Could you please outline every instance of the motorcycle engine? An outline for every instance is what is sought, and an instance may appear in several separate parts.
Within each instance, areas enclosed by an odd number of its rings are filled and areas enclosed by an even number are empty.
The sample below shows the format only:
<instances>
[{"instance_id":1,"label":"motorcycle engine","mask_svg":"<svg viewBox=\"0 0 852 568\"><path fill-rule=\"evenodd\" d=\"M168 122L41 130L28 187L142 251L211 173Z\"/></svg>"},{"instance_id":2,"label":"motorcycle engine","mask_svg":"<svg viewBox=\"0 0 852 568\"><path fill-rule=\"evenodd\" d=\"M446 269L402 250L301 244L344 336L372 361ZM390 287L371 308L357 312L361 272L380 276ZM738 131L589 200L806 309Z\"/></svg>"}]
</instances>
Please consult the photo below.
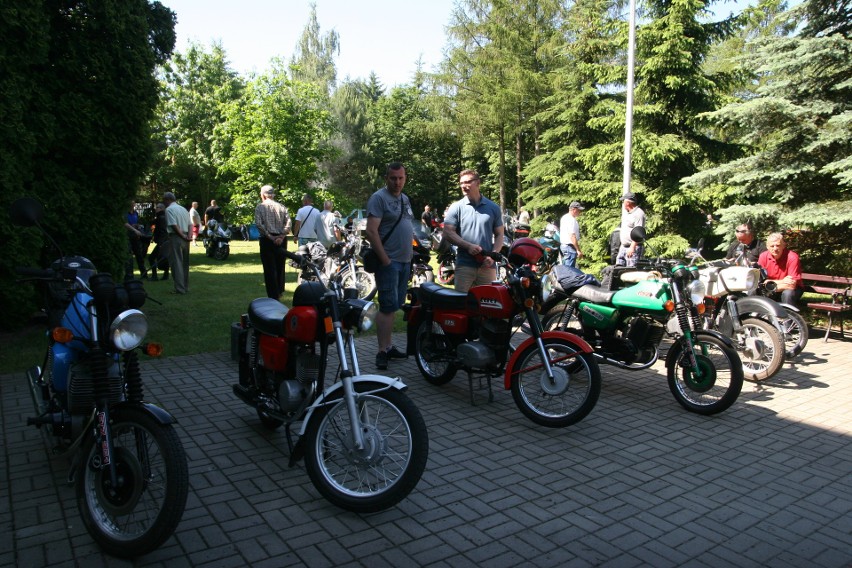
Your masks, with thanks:
<instances>
[{"instance_id":1,"label":"motorcycle engine","mask_svg":"<svg viewBox=\"0 0 852 568\"><path fill-rule=\"evenodd\" d=\"M656 346L661 340L664 333L663 326L641 317L635 317L628 322L626 329L622 329L620 338L612 338L607 342L606 349L612 353L615 357L629 364L634 363L643 363L650 360L654 354Z\"/></svg>"},{"instance_id":2,"label":"motorcycle engine","mask_svg":"<svg viewBox=\"0 0 852 568\"><path fill-rule=\"evenodd\" d=\"M285 379L280 382L278 389L278 401L282 412L292 414L298 410L307 394L307 386L318 379L319 373L319 357L315 353L306 350L297 354L296 363L296 379Z\"/></svg>"}]
</instances>

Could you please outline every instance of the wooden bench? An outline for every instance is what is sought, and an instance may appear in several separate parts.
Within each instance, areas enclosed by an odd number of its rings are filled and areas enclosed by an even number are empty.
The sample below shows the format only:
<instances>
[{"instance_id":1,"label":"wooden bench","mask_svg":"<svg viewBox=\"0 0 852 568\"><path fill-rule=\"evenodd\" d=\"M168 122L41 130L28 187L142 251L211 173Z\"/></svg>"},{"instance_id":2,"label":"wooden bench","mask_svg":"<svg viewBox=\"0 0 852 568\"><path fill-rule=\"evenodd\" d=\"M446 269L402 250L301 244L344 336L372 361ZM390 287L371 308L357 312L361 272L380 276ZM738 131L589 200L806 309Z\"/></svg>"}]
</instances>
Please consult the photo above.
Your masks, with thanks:
<instances>
[{"instance_id":1,"label":"wooden bench","mask_svg":"<svg viewBox=\"0 0 852 568\"><path fill-rule=\"evenodd\" d=\"M852 311L852 278L848 277L819 274L803 273L802 276L806 291L818 294L831 296L831 302L808 302L807 307L814 310L825 311L829 317L824 342L828 339L834 319L836 318L840 325L840 336L844 337L843 321L846 314Z\"/></svg>"}]
</instances>

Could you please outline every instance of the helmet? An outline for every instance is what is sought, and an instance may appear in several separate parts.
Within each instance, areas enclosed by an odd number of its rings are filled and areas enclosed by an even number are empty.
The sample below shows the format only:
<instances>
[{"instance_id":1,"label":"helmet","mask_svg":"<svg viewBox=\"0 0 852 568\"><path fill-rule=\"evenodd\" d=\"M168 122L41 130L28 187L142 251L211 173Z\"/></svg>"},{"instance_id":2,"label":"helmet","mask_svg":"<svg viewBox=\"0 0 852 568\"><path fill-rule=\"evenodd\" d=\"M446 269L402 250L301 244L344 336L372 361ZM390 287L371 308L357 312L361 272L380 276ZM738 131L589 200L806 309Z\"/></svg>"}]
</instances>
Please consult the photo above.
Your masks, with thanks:
<instances>
[{"instance_id":1,"label":"helmet","mask_svg":"<svg viewBox=\"0 0 852 568\"><path fill-rule=\"evenodd\" d=\"M544 249L540 243L533 239L528 237L524 237L518 239L513 242L509 250L508 259L513 266L520 266L526 264L534 265L540 260L544 253Z\"/></svg>"}]
</instances>

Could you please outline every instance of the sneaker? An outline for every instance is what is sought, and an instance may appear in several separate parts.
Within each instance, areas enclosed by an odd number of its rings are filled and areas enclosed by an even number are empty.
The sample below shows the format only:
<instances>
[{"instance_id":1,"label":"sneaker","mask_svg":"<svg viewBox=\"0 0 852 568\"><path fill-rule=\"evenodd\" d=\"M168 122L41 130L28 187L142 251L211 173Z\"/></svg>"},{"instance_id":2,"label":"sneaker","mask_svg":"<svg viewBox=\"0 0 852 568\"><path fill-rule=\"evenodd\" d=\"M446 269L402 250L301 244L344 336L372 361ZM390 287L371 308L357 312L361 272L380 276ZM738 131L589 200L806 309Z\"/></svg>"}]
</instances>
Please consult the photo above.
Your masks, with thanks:
<instances>
[{"instance_id":1,"label":"sneaker","mask_svg":"<svg viewBox=\"0 0 852 568\"><path fill-rule=\"evenodd\" d=\"M387 352L387 359L403 359L407 358L407 355L399 350L395 346L391 346L391 347Z\"/></svg>"},{"instance_id":2,"label":"sneaker","mask_svg":"<svg viewBox=\"0 0 852 568\"><path fill-rule=\"evenodd\" d=\"M376 354L376 365L377 369L382 370L386 370L388 366L388 353L385 351L381 351Z\"/></svg>"}]
</instances>

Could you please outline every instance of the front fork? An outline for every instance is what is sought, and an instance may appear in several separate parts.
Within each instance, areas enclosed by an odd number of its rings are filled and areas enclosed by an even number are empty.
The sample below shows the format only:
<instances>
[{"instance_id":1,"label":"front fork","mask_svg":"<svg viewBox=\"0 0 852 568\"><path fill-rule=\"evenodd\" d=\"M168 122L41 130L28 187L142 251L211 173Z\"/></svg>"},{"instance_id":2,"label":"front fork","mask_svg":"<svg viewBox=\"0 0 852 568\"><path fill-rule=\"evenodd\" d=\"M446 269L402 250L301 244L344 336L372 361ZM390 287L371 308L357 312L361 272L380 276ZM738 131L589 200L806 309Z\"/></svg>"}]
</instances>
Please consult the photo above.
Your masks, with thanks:
<instances>
[{"instance_id":1,"label":"front fork","mask_svg":"<svg viewBox=\"0 0 852 568\"><path fill-rule=\"evenodd\" d=\"M343 388L343 395L352 427L351 428L353 447L359 451L365 449L365 444L356 397L357 395L354 388L353 373L348 364L347 351L343 334L342 325L336 295L330 298L330 308L337 351L339 355L341 370L341 380ZM350 348L354 353L354 342L350 342ZM358 369L357 359L354 358L356 373Z\"/></svg>"},{"instance_id":2,"label":"front fork","mask_svg":"<svg viewBox=\"0 0 852 568\"><path fill-rule=\"evenodd\" d=\"M534 307L524 306L526 317L529 322L532 335L534 338L540 353L543 365L546 371L548 379L552 385L555 382L553 370L548 353L542 338L543 329L541 321L536 312Z\"/></svg>"}]
</instances>

